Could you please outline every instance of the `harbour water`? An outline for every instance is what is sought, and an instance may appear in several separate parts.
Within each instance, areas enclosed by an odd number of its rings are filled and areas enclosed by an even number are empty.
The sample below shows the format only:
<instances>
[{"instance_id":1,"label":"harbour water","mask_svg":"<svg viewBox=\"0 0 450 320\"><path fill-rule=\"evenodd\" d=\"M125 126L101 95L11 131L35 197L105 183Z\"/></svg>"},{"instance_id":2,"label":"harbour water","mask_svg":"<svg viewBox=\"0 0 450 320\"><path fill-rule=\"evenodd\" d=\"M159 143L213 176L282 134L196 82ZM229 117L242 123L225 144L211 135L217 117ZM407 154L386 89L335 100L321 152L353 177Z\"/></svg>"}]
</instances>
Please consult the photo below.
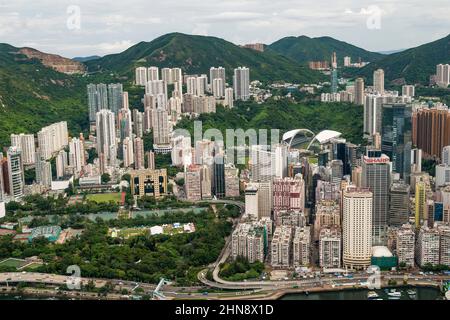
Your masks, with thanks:
<instances>
[{"instance_id":1,"label":"harbour water","mask_svg":"<svg viewBox=\"0 0 450 320\"><path fill-rule=\"evenodd\" d=\"M394 288L395 291L400 293L400 295L391 293L389 296L390 289L373 290L376 294L372 300L387 300L441 300L443 297L439 289L431 287L419 287L415 288L411 287L402 287L400 288ZM307 293L291 294L286 295L280 299L282 300L368 300L368 295L371 290L360 289L358 290L348 290L313 293L305 294ZM415 294L411 293L415 292Z\"/></svg>"}]
</instances>

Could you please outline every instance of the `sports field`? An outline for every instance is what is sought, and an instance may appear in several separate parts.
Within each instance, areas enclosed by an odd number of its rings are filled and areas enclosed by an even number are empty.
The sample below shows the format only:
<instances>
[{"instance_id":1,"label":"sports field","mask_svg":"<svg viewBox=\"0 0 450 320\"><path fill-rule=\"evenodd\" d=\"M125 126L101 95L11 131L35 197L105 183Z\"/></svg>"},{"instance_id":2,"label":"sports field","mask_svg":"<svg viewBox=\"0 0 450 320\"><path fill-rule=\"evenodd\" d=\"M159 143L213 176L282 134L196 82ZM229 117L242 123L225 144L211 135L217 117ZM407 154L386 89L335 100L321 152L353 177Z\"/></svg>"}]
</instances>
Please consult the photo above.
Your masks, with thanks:
<instances>
[{"instance_id":1,"label":"sports field","mask_svg":"<svg viewBox=\"0 0 450 320\"><path fill-rule=\"evenodd\" d=\"M98 203L108 203L112 201L116 203L121 203L122 201L122 194L120 193L109 193L105 194L93 194L87 195L87 199Z\"/></svg>"},{"instance_id":2,"label":"sports field","mask_svg":"<svg viewBox=\"0 0 450 320\"><path fill-rule=\"evenodd\" d=\"M13 267L18 269L22 267L27 264L28 264L28 262L24 260L12 258L10 258L0 262L0 267Z\"/></svg>"}]
</instances>

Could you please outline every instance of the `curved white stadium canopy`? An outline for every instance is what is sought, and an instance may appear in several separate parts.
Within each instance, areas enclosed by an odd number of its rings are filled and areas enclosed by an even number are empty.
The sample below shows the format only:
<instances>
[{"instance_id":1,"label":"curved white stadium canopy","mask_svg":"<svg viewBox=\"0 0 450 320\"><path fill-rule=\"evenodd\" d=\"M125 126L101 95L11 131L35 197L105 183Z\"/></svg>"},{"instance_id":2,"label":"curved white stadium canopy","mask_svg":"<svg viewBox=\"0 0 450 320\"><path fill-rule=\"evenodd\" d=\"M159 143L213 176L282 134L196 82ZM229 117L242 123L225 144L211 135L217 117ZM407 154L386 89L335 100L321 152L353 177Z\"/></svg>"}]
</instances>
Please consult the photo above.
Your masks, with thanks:
<instances>
[{"instance_id":1,"label":"curved white stadium canopy","mask_svg":"<svg viewBox=\"0 0 450 320\"><path fill-rule=\"evenodd\" d=\"M316 135L310 130L308 129L296 129L285 133L283 136L283 141L287 143L291 146L291 144L295 137L300 133L308 133L314 136L314 137L310 143L307 148L308 151L312 145L315 141L317 141L321 144L327 143L328 142L333 139L339 138L342 134L342 133L336 131L330 130L325 130Z\"/></svg>"}]
</instances>

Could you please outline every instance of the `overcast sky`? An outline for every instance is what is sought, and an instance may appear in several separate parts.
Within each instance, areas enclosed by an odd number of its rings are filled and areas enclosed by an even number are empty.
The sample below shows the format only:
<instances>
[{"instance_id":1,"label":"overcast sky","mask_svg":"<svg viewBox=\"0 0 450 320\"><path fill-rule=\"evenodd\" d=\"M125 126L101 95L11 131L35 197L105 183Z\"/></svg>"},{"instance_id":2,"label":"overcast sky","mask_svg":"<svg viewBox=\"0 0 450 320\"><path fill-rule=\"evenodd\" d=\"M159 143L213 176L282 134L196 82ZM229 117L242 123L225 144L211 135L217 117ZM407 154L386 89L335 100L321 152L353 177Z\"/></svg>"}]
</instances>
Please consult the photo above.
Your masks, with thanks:
<instances>
[{"instance_id":1,"label":"overcast sky","mask_svg":"<svg viewBox=\"0 0 450 320\"><path fill-rule=\"evenodd\" d=\"M382 51L407 48L442 38L450 33L450 9L449 0L243 0L126 0L119 1L95 0L0 0L0 41L17 46L30 46L46 52L56 53L69 57L107 54L121 52L139 41L150 41L161 35L171 32L216 36L238 44L261 42L269 44L283 37L305 35L313 37L328 35L372 51Z\"/></svg>"}]
</instances>

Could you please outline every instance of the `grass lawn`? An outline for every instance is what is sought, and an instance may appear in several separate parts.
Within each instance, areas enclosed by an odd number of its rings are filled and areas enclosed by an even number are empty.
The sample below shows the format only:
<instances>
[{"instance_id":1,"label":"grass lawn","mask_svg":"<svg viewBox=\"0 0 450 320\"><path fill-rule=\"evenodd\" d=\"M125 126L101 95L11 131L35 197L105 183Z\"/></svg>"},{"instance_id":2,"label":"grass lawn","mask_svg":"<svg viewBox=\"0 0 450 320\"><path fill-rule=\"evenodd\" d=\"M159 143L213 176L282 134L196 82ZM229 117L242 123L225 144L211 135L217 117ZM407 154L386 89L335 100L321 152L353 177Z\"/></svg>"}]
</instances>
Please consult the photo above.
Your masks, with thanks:
<instances>
[{"instance_id":1,"label":"grass lawn","mask_svg":"<svg viewBox=\"0 0 450 320\"><path fill-rule=\"evenodd\" d=\"M10 258L0 262L0 266L9 267L13 267L18 269L27 264L28 263L24 260L12 258Z\"/></svg>"},{"instance_id":2,"label":"grass lawn","mask_svg":"<svg viewBox=\"0 0 450 320\"><path fill-rule=\"evenodd\" d=\"M93 194L87 195L87 199L98 203L108 203L111 201L115 202L116 203L120 203L121 201L121 193L109 193L105 194Z\"/></svg>"}]
</instances>

